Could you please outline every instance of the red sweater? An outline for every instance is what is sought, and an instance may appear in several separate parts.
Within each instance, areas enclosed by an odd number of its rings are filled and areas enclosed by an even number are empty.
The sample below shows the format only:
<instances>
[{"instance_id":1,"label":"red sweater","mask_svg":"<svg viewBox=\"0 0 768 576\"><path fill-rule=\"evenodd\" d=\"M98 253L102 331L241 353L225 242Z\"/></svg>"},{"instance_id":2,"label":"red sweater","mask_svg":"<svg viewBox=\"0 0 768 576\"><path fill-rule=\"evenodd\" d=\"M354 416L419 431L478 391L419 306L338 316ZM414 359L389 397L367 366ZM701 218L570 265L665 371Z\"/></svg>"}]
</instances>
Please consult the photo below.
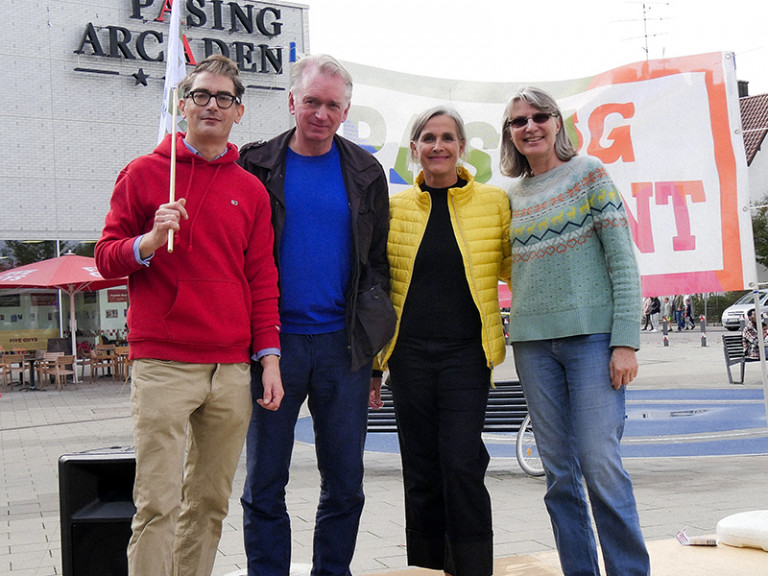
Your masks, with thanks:
<instances>
[{"instance_id":1,"label":"red sweater","mask_svg":"<svg viewBox=\"0 0 768 576\"><path fill-rule=\"evenodd\" d=\"M151 358L196 363L227 363L248 362L252 351L279 347L279 329L277 272L273 257L273 235L269 198L260 180L234 163L239 157L236 146L229 144L223 157L210 162L190 152L183 142L184 134L179 134L177 144L176 199L185 198L189 219L181 222L181 230L175 234L173 253L169 254L165 247L157 251L147 268L135 260L133 246L137 237L151 230L156 209L169 199L171 135L166 136L153 153L133 160L118 176L101 238L95 248L96 263L101 274L107 278L129 275L129 297L128 326L131 358Z\"/></svg>"}]
</instances>

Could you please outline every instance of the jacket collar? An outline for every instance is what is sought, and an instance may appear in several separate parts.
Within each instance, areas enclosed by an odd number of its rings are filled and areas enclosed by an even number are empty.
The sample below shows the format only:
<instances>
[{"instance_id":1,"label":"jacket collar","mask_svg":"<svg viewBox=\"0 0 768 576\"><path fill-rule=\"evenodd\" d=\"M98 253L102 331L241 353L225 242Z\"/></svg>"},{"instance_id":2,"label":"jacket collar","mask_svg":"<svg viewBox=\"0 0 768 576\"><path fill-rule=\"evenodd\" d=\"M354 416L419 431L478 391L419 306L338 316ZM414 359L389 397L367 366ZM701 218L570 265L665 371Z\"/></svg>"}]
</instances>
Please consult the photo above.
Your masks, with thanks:
<instances>
[{"instance_id":1,"label":"jacket collar","mask_svg":"<svg viewBox=\"0 0 768 576\"><path fill-rule=\"evenodd\" d=\"M380 169L377 160L370 154L353 143L338 135L334 135L334 141L340 154L342 170L349 194L360 194L370 186L380 175ZM281 193L285 159L290 141L296 129L293 128L265 142L255 144L255 153L250 158L255 163L268 171L266 187L274 192L276 187L270 185L279 179ZM241 153L245 154L252 144L245 146Z\"/></svg>"},{"instance_id":2,"label":"jacket collar","mask_svg":"<svg viewBox=\"0 0 768 576\"><path fill-rule=\"evenodd\" d=\"M466 182L465 186L460 187L449 188L448 194L453 197L456 201L462 201L470 197L472 193L472 189L474 185L474 177L464 166L457 166L457 176ZM416 176L415 184L418 188L421 195L427 194L422 187L425 181L423 170Z\"/></svg>"},{"instance_id":3,"label":"jacket collar","mask_svg":"<svg viewBox=\"0 0 768 576\"><path fill-rule=\"evenodd\" d=\"M358 146L338 135L334 135L334 142L339 150L344 168L350 167L353 172L364 173L373 168L370 179L375 179L378 175L377 168L377 162L373 156L361 150ZM296 129L293 128L260 145L259 147L258 164L271 171L276 170L284 161L290 141Z\"/></svg>"}]
</instances>

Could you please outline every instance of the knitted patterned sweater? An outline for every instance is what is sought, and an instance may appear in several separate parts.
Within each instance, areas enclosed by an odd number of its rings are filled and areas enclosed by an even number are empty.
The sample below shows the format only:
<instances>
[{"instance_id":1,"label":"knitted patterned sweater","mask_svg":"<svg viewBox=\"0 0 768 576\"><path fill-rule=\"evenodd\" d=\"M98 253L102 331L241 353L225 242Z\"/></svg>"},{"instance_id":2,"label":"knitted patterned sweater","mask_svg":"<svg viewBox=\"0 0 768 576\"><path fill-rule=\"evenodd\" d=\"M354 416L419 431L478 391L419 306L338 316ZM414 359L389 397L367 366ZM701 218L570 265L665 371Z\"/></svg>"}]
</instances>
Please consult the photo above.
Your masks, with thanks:
<instances>
[{"instance_id":1,"label":"knitted patterned sweater","mask_svg":"<svg viewBox=\"0 0 768 576\"><path fill-rule=\"evenodd\" d=\"M511 232L512 246L512 300L509 331L511 342L550 339L589 334L611 333L611 346L628 346L639 350L641 306L640 278L627 219L620 194L599 160L586 156L577 157L541 175L521 178L509 192L512 210Z\"/></svg>"}]
</instances>

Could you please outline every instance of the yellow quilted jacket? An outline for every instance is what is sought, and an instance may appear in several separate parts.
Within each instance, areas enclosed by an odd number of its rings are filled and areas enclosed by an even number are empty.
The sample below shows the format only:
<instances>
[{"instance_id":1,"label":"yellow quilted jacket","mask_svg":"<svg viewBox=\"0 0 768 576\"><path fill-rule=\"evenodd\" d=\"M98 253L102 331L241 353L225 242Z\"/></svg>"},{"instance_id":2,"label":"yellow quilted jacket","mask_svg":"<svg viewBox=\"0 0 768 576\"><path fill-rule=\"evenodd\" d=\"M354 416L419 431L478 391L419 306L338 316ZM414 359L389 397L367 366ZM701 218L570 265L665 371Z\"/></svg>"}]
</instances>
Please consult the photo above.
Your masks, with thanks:
<instances>
[{"instance_id":1,"label":"yellow quilted jacket","mask_svg":"<svg viewBox=\"0 0 768 576\"><path fill-rule=\"evenodd\" d=\"M464 167L458 167L459 177L468 182L464 187L450 189L448 193L449 211L453 228L463 257L468 284L482 321L482 342L488 365L491 369L503 362L505 355L505 342L498 301L498 279L509 283L511 263L510 222L510 204L506 193L500 188L475 182L473 176ZM420 189L425 179L420 172L413 187L390 198L390 226L387 248L391 277L390 294L397 316L395 335L379 354L378 367L385 367L397 340L402 312L409 287L414 263L427 223L431 208L431 196Z\"/></svg>"}]
</instances>

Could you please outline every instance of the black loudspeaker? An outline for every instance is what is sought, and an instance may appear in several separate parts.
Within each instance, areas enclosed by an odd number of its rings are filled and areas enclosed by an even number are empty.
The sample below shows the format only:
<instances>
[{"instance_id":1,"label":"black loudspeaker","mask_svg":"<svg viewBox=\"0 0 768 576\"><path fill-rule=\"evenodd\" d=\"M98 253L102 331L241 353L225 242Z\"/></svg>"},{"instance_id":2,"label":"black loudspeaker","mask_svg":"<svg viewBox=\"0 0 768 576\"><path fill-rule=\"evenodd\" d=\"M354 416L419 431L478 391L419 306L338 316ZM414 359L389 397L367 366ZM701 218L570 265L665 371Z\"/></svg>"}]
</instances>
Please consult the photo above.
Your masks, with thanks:
<instances>
[{"instance_id":1,"label":"black loudspeaker","mask_svg":"<svg viewBox=\"0 0 768 576\"><path fill-rule=\"evenodd\" d=\"M126 550L131 533L131 521L136 510L132 498L135 470L135 457L132 448L111 448L63 455L59 459L60 512L62 545L62 576L127 576L128 571Z\"/></svg>"}]
</instances>

